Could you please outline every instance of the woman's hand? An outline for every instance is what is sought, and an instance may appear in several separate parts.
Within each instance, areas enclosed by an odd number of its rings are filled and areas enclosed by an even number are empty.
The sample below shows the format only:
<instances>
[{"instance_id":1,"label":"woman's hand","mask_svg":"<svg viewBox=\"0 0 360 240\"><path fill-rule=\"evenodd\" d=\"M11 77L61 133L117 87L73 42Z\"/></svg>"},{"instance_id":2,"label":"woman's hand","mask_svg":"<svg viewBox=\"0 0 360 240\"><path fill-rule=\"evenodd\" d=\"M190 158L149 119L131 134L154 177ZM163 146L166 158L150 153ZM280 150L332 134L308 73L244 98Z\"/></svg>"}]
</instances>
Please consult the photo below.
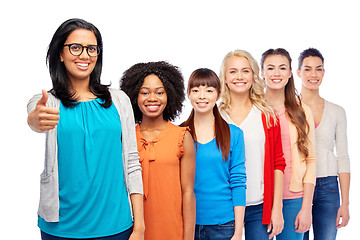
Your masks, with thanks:
<instances>
[{"instance_id":1,"label":"woman's hand","mask_svg":"<svg viewBox=\"0 0 360 240\"><path fill-rule=\"evenodd\" d=\"M271 234L269 234L269 239L271 239L275 236L281 233L284 227L284 221L283 217L282 210L281 208L277 209L273 208L271 214L271 223L268 225L267 232Z\"/></svg>"},{"instance_id":2,"label":"woman's hand","mask_svg":"<svg viewBox=\"0 0 360 240\"><path fill-rule=\"evenodd\" d=\"M43 94L42 98L37 102L35 109L30 112L27 119L28 123L28 124L31 128L32 129L37 132L43 132L49 130L54 129L58 123L59 117L60 119L59 113L59 109L51 107L47 107L46 105L48 98L48 93L44 90L42 90L42 94Z\"/></svg>"}]
</instances>

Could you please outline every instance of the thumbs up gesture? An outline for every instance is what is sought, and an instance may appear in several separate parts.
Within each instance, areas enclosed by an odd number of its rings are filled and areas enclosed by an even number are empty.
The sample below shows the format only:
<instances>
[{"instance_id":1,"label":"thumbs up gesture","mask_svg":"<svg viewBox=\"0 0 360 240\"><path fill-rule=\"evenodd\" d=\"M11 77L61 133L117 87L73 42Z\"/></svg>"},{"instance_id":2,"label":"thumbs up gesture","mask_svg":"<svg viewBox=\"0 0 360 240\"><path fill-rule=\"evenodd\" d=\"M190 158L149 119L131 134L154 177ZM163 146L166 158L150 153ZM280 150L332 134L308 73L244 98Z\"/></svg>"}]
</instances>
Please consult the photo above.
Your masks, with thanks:
<instances>
[{"instance_id":1,"label":"thumbs up gesture","mask_svg":"<svg viewBox=\"0 0 360 240\"><path fill-rule=\"evenodd\" d=\"M28 116L28 124L34 131L39 132L43 132L49 130L54 129L58 123L59 117L60 119L59 113L59 109L51 107L47 107L46 105L48 98L48 93L44 90L42 90L42 95L41 99L37 102L35 109L30 112Z\"/></svg>"}]
</instances>

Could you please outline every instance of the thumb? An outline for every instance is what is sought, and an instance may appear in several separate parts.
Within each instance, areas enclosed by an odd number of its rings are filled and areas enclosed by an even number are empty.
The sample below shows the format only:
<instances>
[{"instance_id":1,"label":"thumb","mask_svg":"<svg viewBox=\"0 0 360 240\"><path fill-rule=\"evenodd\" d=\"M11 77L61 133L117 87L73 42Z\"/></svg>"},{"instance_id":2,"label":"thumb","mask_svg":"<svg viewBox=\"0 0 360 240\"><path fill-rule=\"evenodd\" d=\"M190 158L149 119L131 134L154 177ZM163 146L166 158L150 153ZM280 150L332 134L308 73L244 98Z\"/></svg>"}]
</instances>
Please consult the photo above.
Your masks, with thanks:
<instances>
[{"instance_id":1,"label":"thumb","mask_svg":"<svg viewBox=\"0 0 360 240\"><path fill-rule=\"evenodd\" d=\"M42 89L42 95L41 99L37 102L37 105L41 105L46 106L46 105L48 98L48 94L46 90Z\"/></svg>"}]
</instances>

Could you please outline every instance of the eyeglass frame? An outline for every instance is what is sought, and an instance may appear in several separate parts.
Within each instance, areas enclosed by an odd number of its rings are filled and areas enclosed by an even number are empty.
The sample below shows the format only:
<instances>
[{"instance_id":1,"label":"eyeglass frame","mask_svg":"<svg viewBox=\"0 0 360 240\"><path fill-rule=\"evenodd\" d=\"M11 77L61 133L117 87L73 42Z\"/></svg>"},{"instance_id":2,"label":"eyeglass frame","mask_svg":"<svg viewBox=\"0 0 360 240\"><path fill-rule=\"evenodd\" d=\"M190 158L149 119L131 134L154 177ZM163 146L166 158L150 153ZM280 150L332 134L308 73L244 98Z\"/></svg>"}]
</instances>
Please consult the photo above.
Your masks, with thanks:
<instances>
[{"instance_id":1,"label":"eyeglass frame","mask_svg":"<svg viewBox=\"0 0 360 240\"><path fill-rule=\"evenodd\" d=\"M69 52L74 56L79 56L83 53L84 49L85 47L86 49L86 53L91 57L96 57L100 54L101 50L101 47L97 45L91 45L83 46L82 44L76 43L72 43L70 44L66 44L62 45L65 47L66 45L69 49ZM72 45L77 45L81 46L82 50L81 50L80 54L77 55L73 54L71 50L70 49ZM97 54L96 56L91 56L88 51L89 47L96 47L98 49Z\"/></svg>"}]
</instances>

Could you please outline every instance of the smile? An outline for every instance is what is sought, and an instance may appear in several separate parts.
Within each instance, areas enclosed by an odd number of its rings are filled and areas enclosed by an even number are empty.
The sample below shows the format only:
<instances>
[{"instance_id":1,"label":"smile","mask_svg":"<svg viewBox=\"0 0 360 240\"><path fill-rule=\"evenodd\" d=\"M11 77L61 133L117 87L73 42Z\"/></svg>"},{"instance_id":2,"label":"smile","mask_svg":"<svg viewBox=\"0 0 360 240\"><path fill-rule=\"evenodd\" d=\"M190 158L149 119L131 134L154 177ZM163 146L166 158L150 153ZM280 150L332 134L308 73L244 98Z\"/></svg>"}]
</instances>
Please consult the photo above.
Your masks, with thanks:
<instances>
[{"instance_id":1,"label":"smile","mask_svg":"<svg viewBox=\"0 0 360 240\"><path fill-rule=\"evenodd\" d=\"M154 105L145 105L146 109L150 112L155 112L159 110L160 109L160 105L158 104Z\"/></svg>"},{"instance_id":2,"label":"smile","mask_svg":"<svg viewBox=\"0 0 360 240\"><path fill-rule=\"evenodd\" d=\"M83 70L87 70L89 67L90 63L75 63L79 69Z\"/></svg>"}]
</instances>

